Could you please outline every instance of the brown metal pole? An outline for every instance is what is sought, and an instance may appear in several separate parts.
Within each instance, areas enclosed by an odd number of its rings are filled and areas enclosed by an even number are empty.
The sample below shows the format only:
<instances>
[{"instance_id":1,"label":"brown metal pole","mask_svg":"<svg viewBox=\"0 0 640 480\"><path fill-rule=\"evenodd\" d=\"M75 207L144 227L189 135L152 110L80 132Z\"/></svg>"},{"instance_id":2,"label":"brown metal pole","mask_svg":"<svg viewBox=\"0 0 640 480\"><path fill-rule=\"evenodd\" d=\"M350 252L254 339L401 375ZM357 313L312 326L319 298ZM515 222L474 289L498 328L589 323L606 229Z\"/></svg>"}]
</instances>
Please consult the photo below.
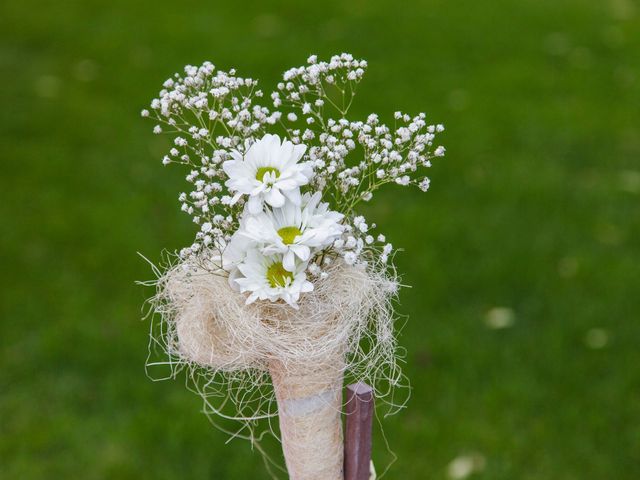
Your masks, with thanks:
<instances>
[{"instance_id":1,"label":"brown metal pole","mask_svg":"<svg viewBox=\"0 0 640 480\"><path fill-rule=\"evenodd\" d=\"M361 382L347 386L347 400L345 408L346 424L344 459L344 480L369 480L372 442L372 424L374 408L374 395L373 390L369 385Z\"/></svg>"}]
</instances>

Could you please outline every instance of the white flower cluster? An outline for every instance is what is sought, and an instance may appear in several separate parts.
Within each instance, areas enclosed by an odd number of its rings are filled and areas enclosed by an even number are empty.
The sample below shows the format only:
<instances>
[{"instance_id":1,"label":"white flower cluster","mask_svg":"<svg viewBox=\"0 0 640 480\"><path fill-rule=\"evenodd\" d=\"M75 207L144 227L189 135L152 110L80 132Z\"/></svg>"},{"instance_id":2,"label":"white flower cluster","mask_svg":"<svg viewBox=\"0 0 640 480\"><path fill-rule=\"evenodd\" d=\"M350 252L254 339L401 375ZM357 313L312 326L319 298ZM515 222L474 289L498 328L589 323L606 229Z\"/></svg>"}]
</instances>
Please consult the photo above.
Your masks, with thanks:
<instances>
[{"instance_id":1,"label":"white flower cluster","mask_svg":"<svg viewBox=\"0 0 640 480\"><path fill-rule=\"evenodd\" d=\"M299 295L314 288L310 280L326 277L323 267L339 257L349 265L388 261L393 247L382 234L374 235L375 226L354 211L359 202L371 200L378 189L385 184L416 185L423 191L428 191L430 180L419 172L431 166L432 158L445 155L444 147L434 145L436 134L444 130L443 125L427 123L425 113L414 116L395 112L393 129L381 122L377 114L370 114L365 121L349 120L347 114L368 63L342 53L323 63L313 54L306 65L288 70L270 97L274 110L256 103L263 95L255 80L236 76L235 71L220 71L207 61L201 67L186 66L183 75L177 74L165 82L159 95L141 115L157 119L154 133L168 132L176 134L173 147L163 159L163 164L180 163L190 167L186 178L193 186L192 191L179 196L182 207L200 227L193 244L180 252L183 257L211 252L229 275L232 287L249 293L248 300L283 300L295 307Z\"/></svg>"}]
</instances>

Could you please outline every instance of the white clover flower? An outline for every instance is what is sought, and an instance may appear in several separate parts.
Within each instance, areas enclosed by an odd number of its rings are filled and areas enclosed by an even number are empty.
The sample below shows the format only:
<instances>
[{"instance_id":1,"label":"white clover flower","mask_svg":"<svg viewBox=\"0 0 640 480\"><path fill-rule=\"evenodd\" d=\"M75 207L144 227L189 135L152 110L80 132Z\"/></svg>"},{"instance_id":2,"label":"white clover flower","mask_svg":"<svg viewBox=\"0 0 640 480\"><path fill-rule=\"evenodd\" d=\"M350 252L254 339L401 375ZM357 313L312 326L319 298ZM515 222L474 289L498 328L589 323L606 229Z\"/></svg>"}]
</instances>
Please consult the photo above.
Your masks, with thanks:
<instances>
[{"instance_id":1,"label":"white clover flower","mask_svg":"<svg viewBox=\"0 0 640 480\"><path fill-rule=\"evenodd\" d=\"M313 284L307 280L305 271L307 267L307 263L298 263L293 272L286 270L282 262L282 256L278 255L269 257L262 255L259 250L249 250L244 261L238 265L239 276L233 280L241 292L251 292L246 301L247 305L257 300L269 300L273 302L283 300L292 307L298 309L297 303L301 293L313 291Z\"/></svg>"},{"instance_id":2,"label":"white clover flower","mask_svg":"<svg viewBox=\"0 0 640 480\"><path fill-rule=\"evenodd\" d=\"M328 211L328 203L320 203L321 195L319 191L312 195L306 193L302 198L301 205L296 205L291 202L286 202L282 208L268 209L255 216L248 216L244 223L244 227L238 232L259 245L261 252L265 255L282 254L284 268L290 272L294 271L296 257L301 261L305 262L309 260L312 252L329 246L344 232L344 226L339 223L344 216L338 212Z\"/></svg>"},{"instance_id":3,"label":"white clover flower","mask_svg":"<svg viewBox=\"0 0 640 480\"><path fill-rule=\"evenodd\" d=\"M257 214L263 209L263 201L275 208L283 207L286 197L297 206L301 203L300 186L308 184L313 175L312 167L308 162L298 163L306 151L306 145L296 145L286 140L281 142L280 138L276 135L267 134L261 139L252 144L243 157L240 152L235 151L231 153L233 160L224 161L222 168L229 178L224 184L235 194L230 203L235 204L243 194L249 196L248 206L250 214Z\"/></svg>"}]
</instances>

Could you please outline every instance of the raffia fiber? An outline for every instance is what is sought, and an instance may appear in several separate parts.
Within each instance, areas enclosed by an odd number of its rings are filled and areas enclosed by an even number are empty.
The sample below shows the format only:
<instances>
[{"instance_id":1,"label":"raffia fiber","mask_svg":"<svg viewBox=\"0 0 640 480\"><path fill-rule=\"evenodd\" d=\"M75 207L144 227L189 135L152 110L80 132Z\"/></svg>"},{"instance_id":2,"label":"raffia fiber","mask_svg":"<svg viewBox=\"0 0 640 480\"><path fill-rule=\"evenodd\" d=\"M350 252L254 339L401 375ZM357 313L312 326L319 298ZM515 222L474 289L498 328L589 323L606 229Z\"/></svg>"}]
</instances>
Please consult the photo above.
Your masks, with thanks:
<instances>
[{"instance_id":1,"label":"raffia fiber","mask_svg":"<svg viewBox=\"0 0 640 480\"><path fill-rule=\"evenodd\" d=\"M391 303L398 289L397 279L382 268L350 266L336 260L327 268L328 278L314 281L315 291L301 295L298 311L283 303L257 302L246 306L246 296L231 289L226 277L204 268L198 263L175 265L159 277L153 307L162 319L152 334L153 343L160 346L169 356L174 376L181 367L188 368L196 390L202 395L208 413L238 420L251 432L247 437L255 442L254 426L257 419L279 416L280 433L289 477L295 480L342 480L342 435L341 418L343 378L346 374L375 386L384 385L376 392L378 397L393 404L391 393L402 377L396 363L396 347ZM233 407L230 414L222 412L230 403ZM276 400L278 412L271 406Z\"/></svg>"}]
</instances>

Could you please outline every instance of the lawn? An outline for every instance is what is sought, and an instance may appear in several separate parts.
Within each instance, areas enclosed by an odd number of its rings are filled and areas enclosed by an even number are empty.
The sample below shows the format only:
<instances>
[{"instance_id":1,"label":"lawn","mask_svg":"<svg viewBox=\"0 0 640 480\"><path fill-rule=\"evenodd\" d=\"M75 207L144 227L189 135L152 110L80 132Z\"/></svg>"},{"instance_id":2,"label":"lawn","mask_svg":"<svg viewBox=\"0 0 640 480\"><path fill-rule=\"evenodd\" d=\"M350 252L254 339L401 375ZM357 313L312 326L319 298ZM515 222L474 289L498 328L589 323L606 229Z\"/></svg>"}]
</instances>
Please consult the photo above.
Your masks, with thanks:
<instances>
[{"instance_id":1,"label":"lawn","mask_svg":"<svg viewBox=\"0 0 640 480\"><path fill-rule=\"evenodd\" d=\"M184 186L180 170L159 163L168 139L153 135L138 113L157 92L163 80L186 64L207 60L256 78L270 91L284 69L303 63L311 52L324 56L345 51L368 60L370 67L353 108L353 114L427 111L430 120L444 123L447 156L432 167L429 193L388 188L366 212L395 245L404 249L396 258L406 284L399 312L409 318L400 336L413 391L407 410L383 421L385 435L398 458L385 479L410 479L565 480L636 479L640 474L640 63L640 5L633 0L403 1L287 2L43 1L4 2L0 8L0 71L2 75L0 245L0 479L268 479L258 453L213 428L201 412L201 401L178 381L153 383L144 374L149 322L141 320L143 302L152 292L133 283L153 276L136 252L158 261L163 249L174 250L189 244L195 230L175 199ZM382 468L390 458L377 426L373 461Z\"/></svg>"}]
</instances>

